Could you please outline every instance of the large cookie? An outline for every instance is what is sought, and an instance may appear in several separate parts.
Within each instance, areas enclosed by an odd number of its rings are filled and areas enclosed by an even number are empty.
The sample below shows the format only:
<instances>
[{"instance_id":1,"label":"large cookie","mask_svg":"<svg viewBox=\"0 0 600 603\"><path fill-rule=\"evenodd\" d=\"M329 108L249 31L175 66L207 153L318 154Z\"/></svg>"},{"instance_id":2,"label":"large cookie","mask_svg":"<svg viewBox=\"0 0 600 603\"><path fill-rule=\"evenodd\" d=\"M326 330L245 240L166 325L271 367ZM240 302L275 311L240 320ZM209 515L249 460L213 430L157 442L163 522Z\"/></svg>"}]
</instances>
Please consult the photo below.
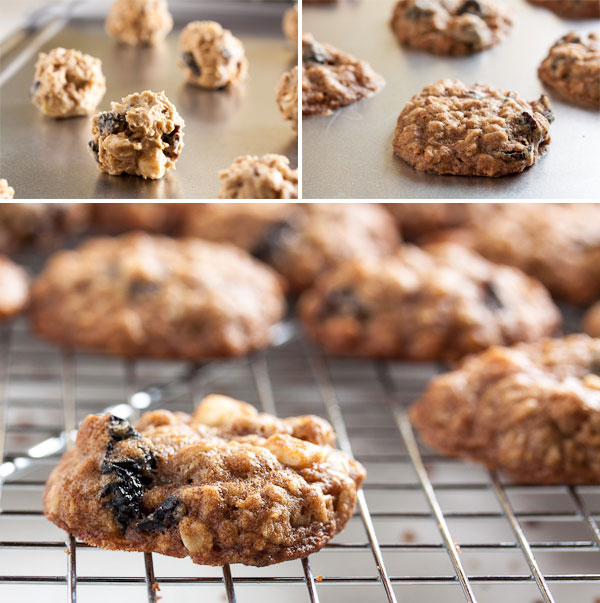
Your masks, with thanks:
<instances>
[{"instance_id":1,"label":"large cookie","mask_svg":"<svg viewBox=\"0 0 600 603\"><path fill-rule=\"evenodd\" d=\"M15 264L5 256L0 255L0 322L11 318L20 312L25 306L28 300L29 280L24 270Z\"/></svg>"},{"instance_id":2,"label":"large cookie","mask_svg":"<svg viewBox=\"0 0 600 603\"><path fill-rule=\"evenodd\" d=\"M365 472L361 465L333 447L334 435L327 421L311 416L280 419L256 412L252 406L223 396L211 395L202 402L192 416L162 410L145 413L135 427L111 415L86 417L79 430L76 446L64 456L49 478L44 495L44 508L47 518L84 542L107 549L154 552L177 557L190 556L195 563L210 565L237 563L260 566L308 556L322 548L350 519Z\"/></svg>"},{"instance_id":3,"label":"large cookie","mask_svg":"<svg viewBox=\"0 0 600 603\"><path fill-rule=\"evenodd\" d=\"M563 17L576 19L583 18L596 18L600 17L600 3L596 0L529 0L530 3L547 8L559 15Z\"/></svg>"},{"instance_id":4,"label":"large cookie","mask_svg":"<svg viewBox=\"0 0 600 603\"><path fill-rule=\"evenodd\" d=\"M184 208L189 204L175 203L94 203L92 213L92 223L95 229L106 233L117 234L133 230L141 230L155 233L174 234L178 232L184 215Z\"/></svg>"},{"instance_id":5,"label":"large cookie","mask_svg":"<svg viewBox=\"0 0 600 603\"><path fill-rule=\"evenodd\" d=\"M410 417L424 440L442 453L471 460L507 472L518 482L550 484L600 484L600 339L592 339L584 335L575 335L562 339L550 340L508 348L496 347L469 359L458 370L435 377L413 410Z\"/></svg>"}]
</instances>

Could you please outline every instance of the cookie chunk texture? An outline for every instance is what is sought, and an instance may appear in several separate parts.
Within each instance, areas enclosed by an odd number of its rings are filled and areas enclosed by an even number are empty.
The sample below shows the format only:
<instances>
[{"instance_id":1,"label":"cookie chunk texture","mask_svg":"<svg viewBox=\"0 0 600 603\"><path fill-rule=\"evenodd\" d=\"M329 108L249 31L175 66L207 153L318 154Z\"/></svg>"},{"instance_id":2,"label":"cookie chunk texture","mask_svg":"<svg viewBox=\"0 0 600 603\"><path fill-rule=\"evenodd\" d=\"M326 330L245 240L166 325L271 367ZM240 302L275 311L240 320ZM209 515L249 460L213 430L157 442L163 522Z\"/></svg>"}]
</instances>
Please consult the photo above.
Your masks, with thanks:
<instances>
[{"instance_id":1,"label":"cookie chunk texture","mask_svg":"<svg viewBox=\"0 0 600 603\"><path fill-rule=\"evenodd\" d=\"M538 75L547 87L560 96L572 103L600 110L600 46L597 35L592 33L586 37L571 32L557 41L551 48L548 55L542 62L538 70Z\"/></svg>"},{"instance_id":2,"label":"cookie chunk texture","mask_svg":"<svg viewBox=\"0 0 600 603\"><path fill-rule=\"evenodd\" d=\"M15 264L5 256L0 255L0 322L11 318L20 312L25 306L28 300L29 280L24 270Z\"/></svg>"},{"instance_id":3,"label":"cookie chunk texture","mask_svg":"<svg viewBox=\"0 0 600 603\"><path fill-rule=\"evenodd\" d=\"M547 8L559 15L563 17L576 19L583 18L600 18L600 3L596 0L529 0L530 3Z\"/></svg>"},{"instance_id":4,"label":"cookie chunk texture","mask_svg":"<svg viewBox=\"0 0 600 603\"><path fill-rule=\"evenodd\" d=\"M298 134L298 90L299 80L298 67L294 67L291 72L285 72L282 76L278 84L276 91L276 101L283 118L287 121L289 121L293 131Z\"/></svg>"},{"instance_id":5,"label":"cookie chunk texture","mask_svg":"<svg viewBox=\"0 0 600 603\"><path fill-rule=\"evenodd\" d=\"M364 98L370 97L380 90L385 84L384 79L374 71L367 62L359 60L349 54L345 53L330 45L317 42L311 34L304 34L302 38L302 110L304 116L321 115L331 114L338 109Z\"/></svg>"},{"instance_id":6,"label":"cookie chunk texture","mask_svg":"<svg viewBox=\"0 0 600 603\"><path fill-rule=\"evenodd\" d=\"M511 29L512 21L507 12L497 0L400 0L395 6L391 22L392 28L400 42L405 45L437 54L452 55L462 55L482 51L499 43Z\"/></svg>"},{"instance_id":7,"label":"cookie chunk texture","mask_svg":"<svg viewBox=\"0 0 600 603\"><path fill-rule=\"evenodd\" d=\"M0 179L0 199L13 199L15 193L14 188L10 187L6 179Z\"/></svg>"},{"instance_id":8,"label":"cookie chunk texture","mask_svg":"<svg viewBox=\"0 0 600 603\"><path fill-rule=\"evenodd\" d=\"M479 355L468 359L456 370L434 378L422 397L412 409L411 420L425 441L444 454L467 459L506 472L517 482L547 484L600 484L600 341L580 334L560 339L549 339L537 343L520 345L511 348L494 347Z\"/></svg>"},{"instance_id":9,"label":"cookie chunk texture","mask_svg":"<svg viewBox=\"0 0 600 603\"><path fill-rule=\"evenodd\" d=\"M91 115L96 109L106 91L106 81L102 71L102 62L98 59L74 49L59 48L52 49L49 53L40 53L35 69L34 81L30 90L31 102L45 115L56 118L65 118Z\"/></svg>"},{"instance_id":10,"label":"cookie chunk texture","mask_svg":"<svg viewBox=\"0 0 600 603\"><path fill-rule=\"evenodd\" d=\"M598 302L588 310L585 316L584 321L584 328L587 333L595 337L600 337L600 302Z\"/></svg>"},{"instance_id":11,"label":"cookie chunk texture","mask_svg":"<svg viewBox=\"0 0 600 603\"><path fill-rule=\"evenodd\" d=\"M268 345L271 340L270 328L283 316L285 304L280 276L238 248L196 240L181 240L132 232L117 238L102 237L89 240L76 250L57 253L33 284L30 318L33 328L41 336L62 345L88 348L118 355L199 360L205 358L239 356Z\"/></svg>"},{"instance_id":12,"label":"cookie chunk texture","mask_svg":"<svg viewBox=\"0 0 600 603\"><path fill-rule=\"evenodd\" d=\"M255 156L241 156L235 159L229 168L220 172L219 176L221 181L219 199L298 199L298 170L290 168L289 158L275 154L269 154L261 157Z\"/></svg>"},{"instance_id":13,"label":"cookie chunk texture","mask_svg":"<svg viewBox=\"0 0 600 603\"><path fill-rule=\"evenodd\" d=\"M158 93L146 91L141 93L135 93L123 98L121 102L113 102L111 111L99 113L92 120L92 139L88 145L100 171L113 175L129 174L143 177L145 179L161 179L171 170L175 168L175 164L184 146L183 139L184 120L163 92Z\"/></svg>"},{"instance_id":14,"label":"cookie chunk texture","mask_svg":"<svg viewBox=\"0 0 600 603\"><path fill-rule=\"evenodd\" d=\"M111 6L106 20L105 27L108 34L129 45L155 45L164 40L173 28L173 19L169 11L167 0L115 0Z\"/></svg>"},{"instance_id":15,"label":"cookie chunk texture","mask_svg":"<svg viewBox=\"0 0 600 603\"><path fill-rule=\"evenodd\" d=\"M309 334L329 352L342 355L399 358L418 360L455 360L493 345L535 340L553 333L560 323L560 315L544 286L515 269L490 263L476 254L458 245L444 243L430 245L422 249L406 244L397 253L377 262L356 259L323 276L300 300L300 316Z\"/></svg>"},{"instance_id":16,"label":"cookie chunk texture","mask_svg":"<svg viewBox=\"0 0 600 603\"><path fill-rule=\"evenodd\" d=\"M297 46L298 40L298 6L295 5L285 12L282 24L282 28L285 36L290 43Z\"/></svg>"},{"instance_id":17,"label":"cookie chunk texture","mask_svg":"<svg viewBox=\"0 0 600 603\"><path fill-rule=\"evenodd\" d=\"M446 79L426 87L409 101L399 116L393 142L394 152L417 170L431 173L496 177L519 172L532 165L545 153L550 142L549 127L554 118L547 97L543 95L537 101L527 102L516 92L500 90L484 84L466 85L459 81Z\"/></svg>"},{"instance_id":18,"label":"cookie chunk texture","mask_svg":"<svg viewBox=\"0 0 600 603\"><path fill-rule=\"evenodd\" d=\"M160 410L145 413L135 427L112 415L86 417L79 430L75 447L66 453L48 480L44 495L44 510L49 520L89 544L107 549L152 552L178 557L190 556L194 563L209 565L233 563L262 566L307 556L321 549L350 520L365 473L363 466L332 446L335 438L329 424L315 415L282 419L259 413L251 406L224 396L210 394L191 415Z\"/></svg>"},{"instance_id":19,"label":"cookie chunk texture","mask_svg":"<svg viewBox=\"0 0 600 603\"><path fill-rule=\"evenodd\" d=\"M193 85L209 89L218 89L237 85L246 78L248 70L248 63L242 43L228 30L223 28L219 23L212 21L195 21L187 25L182 32L180 38L180 54L179 65L184 69L186 80Z\"/></svg>"}]
</instances>

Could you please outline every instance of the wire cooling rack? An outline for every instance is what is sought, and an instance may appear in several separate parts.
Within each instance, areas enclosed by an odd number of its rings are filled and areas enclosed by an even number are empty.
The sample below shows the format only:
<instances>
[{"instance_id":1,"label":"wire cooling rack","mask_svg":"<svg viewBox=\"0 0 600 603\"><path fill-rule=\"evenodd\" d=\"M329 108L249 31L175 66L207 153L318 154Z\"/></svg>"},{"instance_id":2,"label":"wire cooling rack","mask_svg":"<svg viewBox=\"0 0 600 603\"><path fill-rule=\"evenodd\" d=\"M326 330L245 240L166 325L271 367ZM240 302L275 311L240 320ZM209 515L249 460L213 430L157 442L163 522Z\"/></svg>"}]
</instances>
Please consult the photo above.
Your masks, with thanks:
<instances>
[{"instance_id":1,"label":"wire cooling rack","mask_svg":"<svg viewBox=\"0 0 600 603\"><path fill-rule=\"evenodd\" d=\"M303 338L293 324L284 343L252 357L195 367L178 362L126 361L102 356L64 351L33 338L23 320L0 328L0 601L111 602L288 602L431 602L600 602L600 487L517 486L477 466L438 456L416 440L405 412L431 377L443 367L425 364L385 363L325 357ZM86 414L107 409L133 420L148 407L190 411L205 394L214 392L235 396L278 416L312 413L328 418L335 428L340 446L367 466L369 474L354 515L345 530L311 558L263 568L239 566L209 568L161 555L105 551L77 542L43 518L41 497L45 480L65 448L72 444L76 427Z\"/></svg>"}]
</instances>

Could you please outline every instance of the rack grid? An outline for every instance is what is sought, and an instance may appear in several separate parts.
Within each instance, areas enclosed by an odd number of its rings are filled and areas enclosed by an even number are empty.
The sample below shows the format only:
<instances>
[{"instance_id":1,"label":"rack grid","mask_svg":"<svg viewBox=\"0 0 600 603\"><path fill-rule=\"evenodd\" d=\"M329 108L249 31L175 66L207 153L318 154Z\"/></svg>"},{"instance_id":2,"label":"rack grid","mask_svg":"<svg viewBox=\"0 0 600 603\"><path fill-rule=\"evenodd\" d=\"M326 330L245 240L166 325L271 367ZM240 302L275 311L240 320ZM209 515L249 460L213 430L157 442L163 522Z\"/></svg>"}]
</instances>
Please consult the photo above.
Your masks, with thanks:
<instances>
[{"instance_id":1,"label":"rack grid","mask_svg":"<svg viewBox=\"0 0 600 603\"><path fill-rule=\"evenodd\" d=\"M120 601L257 601L374 601L567 602L598 603L600 599L600 486L526 486L512 484L496 473L457 460L441 457L417 441L407 416L408 407L441 365L330 358L321 354L292 322L286 326L288 335L279 345L246 358L194 366L179 362L131 361L59 349L33 338L24 319L0 328L0 600L38 601L84 602L105 600ZM369 473L355 513L345 531L309 559L263 568L239 567L207 568L153 554L100 551L68 536L43 518L41 495L47 476L73 438L77 425L87 413L109 410L134 421L146 409L159 407L190 412L205 393L223 393L251 402L264 411L282 416L311 413L326 417L336 430L339 446L365 464Z\"/></svg>"}]
</instances>

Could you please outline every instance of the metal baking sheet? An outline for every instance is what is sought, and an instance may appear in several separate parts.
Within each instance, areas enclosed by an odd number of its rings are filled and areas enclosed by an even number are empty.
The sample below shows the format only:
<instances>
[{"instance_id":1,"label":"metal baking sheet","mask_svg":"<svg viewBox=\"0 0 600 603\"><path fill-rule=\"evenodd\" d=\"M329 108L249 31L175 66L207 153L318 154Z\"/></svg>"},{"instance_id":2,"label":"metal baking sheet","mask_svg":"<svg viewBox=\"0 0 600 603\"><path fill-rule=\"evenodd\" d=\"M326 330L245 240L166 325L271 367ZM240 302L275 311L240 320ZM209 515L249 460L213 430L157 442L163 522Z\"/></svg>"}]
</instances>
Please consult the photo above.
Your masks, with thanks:
<instances>
[{"instance_id":1,"label":"metal baking sheet","mask_svg":"<svg viewBox=\"0 0 600 603\"><path fill-rule=\"evenodd\" d=\"M598 29L598 20L564 20L545 9L530 5L524 0L504 0L516 23L507 38L494 48L470 57L441 57L403 48L398 43L389 24L395 0L347 0L337 6L321 7L305 6L303 12L303 31L312 33L317 40L330 43L370 63L372 67L386 78L387 86L375 96L349 106L328 117L312 117L303 120L303 190L305 199L354 198L586 198L596 195L600 187L597 140L600 130L600 113L571 106L550 95L551 102L556 118L551 127L552 142L546 155L539 163L521 174L496 179L479 177L443 176L419 173L392 152L392 140L397 118L406 102L426 85L444 78L460 79L466 83L484 82L503 89L515 90L528 100L537 99L544 89L537 76L537 67L555 41L570 30L583 33Z\"/></svg>"},{"instance_id":2,"label":"metal baking sheet","mask_svg":"<svg viewBox=\"0 0 600 603\"><path fill-rule=\"evenodd\" d=\"M78 3L69 19L49 25L55 30L44 42L44 31L30 30L16 48L2 56L2 75L16 64L18 69L0 88L0 175L14 187L18 198L216 198L219 186L218 172L229 166L237 155L275 153L287 155L295 168L298 161L297 138L281 116L275 101L275 89L282 73L297 63L296 50L284 38L280 27L283 14L292 2L196 1L169 1L176 27L163 45L155 48L134 48L119 44L104 33L103 23L108 3L90 0ZM90 118L56 120L43 116L30 102L28 92L32 81L37 53L56 47L76 48L102 59L108 90L98 110L109 110L110 103L136 91L163 89L185 120L185 148L177 164L177 169L161 181L148 181L132 176L113 177L100 173L87 149L90 132ZM187 22L195 20L217 20L243 41L249 61L249 78L244 84L230 91L206 91L185 84L182 70L177 67L179 33Z\"/></svg>"}]
</instances>

